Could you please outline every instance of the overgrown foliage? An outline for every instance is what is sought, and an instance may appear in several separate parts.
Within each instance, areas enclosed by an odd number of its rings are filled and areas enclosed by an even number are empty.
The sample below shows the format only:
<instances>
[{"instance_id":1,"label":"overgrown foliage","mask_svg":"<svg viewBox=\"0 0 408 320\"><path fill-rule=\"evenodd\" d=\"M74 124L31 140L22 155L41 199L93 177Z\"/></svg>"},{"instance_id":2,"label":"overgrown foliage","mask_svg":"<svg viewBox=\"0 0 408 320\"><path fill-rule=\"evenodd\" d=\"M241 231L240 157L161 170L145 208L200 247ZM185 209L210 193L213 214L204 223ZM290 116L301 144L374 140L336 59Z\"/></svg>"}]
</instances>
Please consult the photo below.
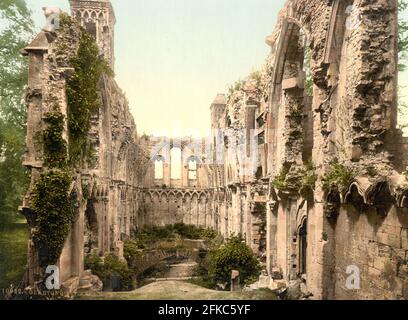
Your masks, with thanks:
<instances>
[{"instance_id":1,"label":"overgrown foliage","mask_svg":"<svg viewBox=\"0 0 408 320\"><path fill-rule=\"evenodd\" d=\"M181 223L176 223L178 224L163 226L161 227L157 226L147 227L139 230L135 232L134 239L136 244L139 249L144 249L148 247L156 242L166 240L173 240L177 238L175 237L180 237L184 239L190 239L195 240L199 239L208 240L214 239L217 235L216 231L210 229L200 228L193 225L188 225Z\"/></svg>"},{"instance_id":2,"label":"overgrown foliage","mask_svg":"<svg viewBox=\"0 0 408 320\"><path fill-rule=\"evenodd\" d=\"M275 178L272 182L273 185L276 189L284 191L291 191L303 193L315 189L315 185L317 180L317 175L316 175L314 166L312 161L310 161L303 167L294 166L288 167L283 167L281 171Z\"/></svg>"},{"instance_id":3,"label":"overgrown foliage","mask_svg":"<svg viewBox=\"0 0 408 320\"><path fill-rule=\"evenodd\" d=\"M99 101L98 84L103 72L107 72L107 65L99 56L99 51L94 38L82 29L77 53L70 62L75 69L75 73L67 81L69 144L68 146L63 137L65 117L61 112L57 99L51 97L49 102L51 111L45 114L44 120L47 125L42 134L42 140L44 148L44 164L47 169L43 172L37 182L33 191L33 204L32 209L36 219L35 223L37 228L34 239L39 249L40 262L42 266L56 263L61 253L74 218L74 207L70 198L71 170L81 164L88 154L83 153L88 145L88 134L90 127L91 116L99 107ZM72 18L62 16L61 27L65 24L72 24ZM106 261L114 263L109 256ZM85 197L87 192L85 187Z\"/></svg>"},{"instance_id":4,"label":"overgrown foliage","mask_svg":"<svg viewBox=\"0 0 408 320\"><path fill-rule=\"evenodd\" d=\"M398 25L399 29L399 35L398 33L399 39L398 45L399 61L399 69L400 71L404 71L406 70L406 66L408 55L407 57L408 49L408 21L404 18L401 17L406 15L406 10L408 7L408 1L406 0L399 0L398 2L399 16L399 21Z\"/></svg>"},{"instance_id":5,"label":"overgrown foliage","mask_svg":"<svg viewBox=\"0 0 408 320\"><path fill-rule=\"evenodd\" d=\"M33 191L33 197L32 208L36 216L37 231L34 235L34 240L40 251L40 266L45 266L56 263L61 253L73 219L73 211L69 195L69 191L71 179L66 171L50 171L42 174L37 182Z\"/></svg>"},{"instance_id":6,"label":"overgrown foliage","mask_svg":"<svg viewBox=\"0 0 408 320\"><path fill-rule=\"evenodd\" d=\"M330 169L326 173L322 179L322 186L323 190L327 192L331 190L332 188L336 188L342 193L346 192L348 188L354 179L356 175L352 169L345 165L339 163L337 158L330 163Z\"/></svg>"},{"instance_id":7,"label":"overgrown foliage","mask_svg":"<svg viewBox=\"0 0 408 320\"><path fill-rule=\"evenodd\" d=\"M23 195L28 185L29 179L28 173L22 165L21 159L25 151L25 136L26 108L23 100L24 90L27 83L28 73L27 60L21 55L20 50L24 48L32 37L34 24L31 18L31 13L24 0L9 0L0 2L0 17L1 21L0 34L0 154L0 225L5 225L18 219L17 208L21 203Z\"/></svg>"},{"instance_id":8,"label":"overgrown foliage","mask_svg":"<svg viewBox=\"0 0 408 320\"><path fill-rule=\"evenodd\" d=\"M57 168L62 169L66 167L67 163L67 146L66 142L63 138L62 134L64 129L64 115L59 112L50 112L45 114L44 121L48 124L47 128L43 132L44 154L44 161L48 167L53 168Z\"/></svg>"},{"instance_id":9,"label":"overgrown foliage","mask_svg":"<svg viewBox=\"0 0 408 320\"><path fill-rule=\"evenodd\" d=\"M249 247L246 245L241 236L235 236L231 238L224 244L217 248L210 251L207 259L208 261L208 276L216 283L226 284L228 288L230 284L231 274L232 270L238 270L240 273L240 277L241 283L246 284L257 280L260 273L260 264L256 257Z\"/></svg>"},{"instance_id":10,"label":"overgrown foliage","mask_svg":"<svg viewBox=\"0 0 408 320\"><path fill-rule=\"evenodd\" d=\"M245 81L243 80L239 80L234 83L234 84L229 86L228 91L228 95L227 99L230 100L230 99L234 93L241 90L245 83Z\"/></svg>"},{"instance_id":11,"label":"overgrown foliage","mask_svg":"<svg viewBox=\"0 0 408 320\"><path fill-rule=\"evenodd\" d=\"M80 41L77 55L72 59L71 64L75 71L73 75L67 81L68 118L69 136L69 153L71 165L75 166L80 164L88 157L92 158L92 148L88 140L88 135L91 125L91 117L96 113L99 108L101 103L99 93L98 84L103 74L113 75L107 63L99 54L99 49L93 37L85 30L81 29Z\"/></svg>"},{"instance_id":12,"label":"overgrown foliage","mask_svg":"<svg viewBox=\"0 0 408 320\"><path fill-rule=\"evenodd\" d=\"M92 270L93 274L98 276L102 281L105 288L110 286L113 291L127 291L133 289L133 276L130 270L129 270L126 262L120 260L115 256L111 254L106 255L103 259L96 254L91 254L85 258L85 268Z\"/></svg>"}]
</instances>

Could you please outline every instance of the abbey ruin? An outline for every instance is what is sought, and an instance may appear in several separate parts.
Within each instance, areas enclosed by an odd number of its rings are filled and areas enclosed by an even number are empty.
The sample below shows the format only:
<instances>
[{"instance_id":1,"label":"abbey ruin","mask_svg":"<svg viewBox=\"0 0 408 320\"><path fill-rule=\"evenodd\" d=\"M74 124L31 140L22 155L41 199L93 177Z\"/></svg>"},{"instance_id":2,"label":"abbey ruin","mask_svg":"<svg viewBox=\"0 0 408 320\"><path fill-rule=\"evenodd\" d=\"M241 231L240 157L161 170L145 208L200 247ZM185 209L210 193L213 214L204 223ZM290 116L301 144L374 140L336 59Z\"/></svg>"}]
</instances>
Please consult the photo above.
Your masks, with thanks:
<instances>
[{"instance_id":1,"label":"abbey ruin","mask_svg":"<svg viewBox=\"0 0 408 320\"><path fill-rule=\"evenodd\" d=\"M54 262L60 267L60 279L64 287L77 288L84 274L84 256L91 252L123 254L123 242L135 229L148 225L163 225L179 222L213 228L225 237L241 233L263 264L265 278L286 283L301 278L314 299L408 299L408 141L397 128L398 54L397 0L289 0L279 14L277 26L266 41L271 48L263 69L235 86L228 94L218 94L211 105L211 136L198 139L183 137L148 137L139 135L134 124L144 119L133 118L126 98L107 69L103 69L97 83L99 108L73 111L74 100L87 101L78 83L83 83L79 66L86 68L77 58L86 39L81 30L81 25L92 35L110 69L115 70L114 37L115 13L109 0L70 0L73 19L64 15L58 28L41 31L23 53L29 58L27 145L24 165L31 170L31 185L21 209L31 227L26 285L32 287L42 281L47 263ZM54 261L46 258L60 241L42 224L42 201L56 185L69 192L69 203L75 208L62 242L62 252ZM358 267L361 278L360 290L351 290L346 287L349 265ZM65 192L56 192L51 201L66 203ZM61 221L43 211L50 224L65 226ZM90 115L84 121L76 119L77 115Z\"/></svg>"}]
</instances>

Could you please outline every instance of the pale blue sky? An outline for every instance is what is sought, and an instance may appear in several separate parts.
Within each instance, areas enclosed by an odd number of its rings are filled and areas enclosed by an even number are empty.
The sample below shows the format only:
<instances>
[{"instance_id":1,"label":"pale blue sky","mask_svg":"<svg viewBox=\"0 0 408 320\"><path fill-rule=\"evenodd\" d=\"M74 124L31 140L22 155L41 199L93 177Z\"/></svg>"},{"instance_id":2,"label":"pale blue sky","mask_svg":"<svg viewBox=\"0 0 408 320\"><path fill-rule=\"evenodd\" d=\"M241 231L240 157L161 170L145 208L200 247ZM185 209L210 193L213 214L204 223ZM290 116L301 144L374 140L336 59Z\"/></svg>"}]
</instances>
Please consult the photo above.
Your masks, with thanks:
<instances>
[{"instance_id":1,"label":"pale blue sky","mask_svg":"<svg viewBox=\"0 0 408 320\"><path fill-rule=\"evenodd\" d=\"M192 134L196 136L205 135L210 127L210 104L218 92L226 92L229 84L245 77L252 71L262 66L270 49L265 43L265 39L273 30L279 10L283 7L285 0L112 0L117 19L115 40L117 81L128 97L139 132L172 135ZM34 19L38 28L45 24L42 10L42 6L55 6L69 12L69 0L26 0L34 15ZM400 79L400 84L408 85L408 77L405 73Z\"/></svg>"},{"instance_id":2,"label":"pale blue sky","mask_svg":"<svg viewBox=\"0 0 408 320\"><path fill-rule=\"evenodd\" d=\"M262 65L270 49L265 43L265 39L273 30L279 10L283 7L284 0L112 0L117 19L116 30L116 67L117 81L128 97L139 131L148 133L166 130L162 133L185 134L192 130L199 130L194 135L204 134L210 127L210 116L209 107L218 92L225 92L229 84L247 76L250 72ZM55 6L68 11L69 7L68 0L28 0L29 7L33 10L37 26L44 26L44 20L41 8L45 6ZM180 130L172 130L175 126Z\"/></svg>"}]
</instances>

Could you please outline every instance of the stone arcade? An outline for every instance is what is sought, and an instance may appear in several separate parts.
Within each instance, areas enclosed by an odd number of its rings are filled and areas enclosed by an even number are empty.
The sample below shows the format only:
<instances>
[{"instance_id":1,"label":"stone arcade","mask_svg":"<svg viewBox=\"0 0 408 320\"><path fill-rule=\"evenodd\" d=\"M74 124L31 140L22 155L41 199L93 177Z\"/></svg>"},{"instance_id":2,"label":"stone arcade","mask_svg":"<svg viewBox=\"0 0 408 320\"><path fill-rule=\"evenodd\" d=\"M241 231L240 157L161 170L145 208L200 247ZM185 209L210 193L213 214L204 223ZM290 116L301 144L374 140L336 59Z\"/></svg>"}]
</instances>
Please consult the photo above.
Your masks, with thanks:
<instances>
[{"instance_id":1,"label":"stone arcade","mask_svg":"<svg viewBox=\"0 0 408 320\"><path fill-rule=\"evenodd\" d=\"M408 298L408 183L406 175L408 142L397 128L397 0L289 0L279 14L277 26L266 42L272 48L263 69L236 87L228 96L219 93L211 106L212 137L194 141L189 138L139 137L126 99L113 79L104 76L100 84L101 107L93 117L89 138L97 153L95 164L81 167L71 185L74 196L82 199L85 185L91 190L86 202L78 202L77 214L59 261L61 283L67 287L77 289L84 274L83 257L91 251L123 255L123 241L137 227L183 222L216 229L225 236L241 233L264 265L264 272L271 280L287 282L301 278L314 299L388 299ZM29 59L27 150L24 163L31 171L33 179L21 210L35 230L31 207L32 191L39 176L46 169L41 148L34 137L44 129L44 115L50 107L48 96L57 96L63 113L69 113L65 91L66 82L71 73L55 49L55 39L67 35L42 31L24 51ZM101 53L114 69L114 12L109 0L92 1L70 0L73 16L95 37ZM38 266L38 251L30 240L26 284L32 286L42 279L43 270ZM346 289L347 269L350 265L359 267L361 275L361 290Z\"/></svg>"}]
</instances>

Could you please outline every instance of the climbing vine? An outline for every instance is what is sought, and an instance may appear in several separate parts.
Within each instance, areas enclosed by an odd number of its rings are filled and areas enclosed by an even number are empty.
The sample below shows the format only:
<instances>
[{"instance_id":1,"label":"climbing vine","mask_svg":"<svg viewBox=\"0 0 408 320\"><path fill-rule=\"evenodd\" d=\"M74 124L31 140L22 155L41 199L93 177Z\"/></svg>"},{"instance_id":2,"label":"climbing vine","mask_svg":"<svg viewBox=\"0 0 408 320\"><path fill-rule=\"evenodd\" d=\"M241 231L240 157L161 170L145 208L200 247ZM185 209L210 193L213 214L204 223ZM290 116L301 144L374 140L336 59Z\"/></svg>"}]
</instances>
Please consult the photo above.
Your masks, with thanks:
<instances>
[{"instance_id":1,"label":"climbing vine","mask_svg":"<svg viewBox=\"0 0 408 320\"><path fill-rule=\"evenodd\" d=\"M62 169L66 167L67 163L67 149L66 142L63 138L62 135L64 128L64 122L65 116L58 112L50 112L45 114L44 121L48 124L47 128L43 132L44 154L44 161L48 167L53 168L57 168Z\"/></svg>"},{"instance_id":2,"label":"climbing vine","mask_svg":"<svg viewBox=\"0 0 408 320\"><path fill-rule=\"evenodd\" d=\"M44 267L50 264L56 263L62 251L64 244L69 232L69 228L73 218L73 212L69 196L70 181L71 181L70 175L66 171L56 170L47 172L42 174L36 184L33 196L32 208L36 216L37 231L34 235L34 242L38 245L40 256L40 265Z\"/></svg>"},{"instance_id":3,"label":"climbing vine","mask_svg":"<svg viewBox=\"0 0 408 320\"><path fill-rule=\"evenodd\" d=\"M68 110L68 134L69 144L63 137L65 118L61 111L58 99L51 96L47 102L50 110L44 116L45 128L42 133L42 139L44 154L44 171L37 180L32 193L32 208L35 218L36 227L33 235L33 239L39 251L40 266L44 267L57 262L60 256L75 216L74 203L71 198L70 191L72 178L71 170L81 165L85 159L92 158L93 152L89 146L88 135L91 124L91 117L98 109L100 105L98 86L103 73L112 74L107 64L100 56L97 45L93 37L81 27L77 51L69 52L69 47L65 37L72 38L75 29L73 19L63 15L61 19L61 28L56 50L57 62L65 64L67 60L75 71L67 81L66 87ZM83 191L85 198L89 197L90 191L86 186Z\"/></svg>"},{"instance_id":4,"label":"climbing vine","mask_svg":"<svg viewBox=\"0 0 408 320\"><path fill-rule=\"evenodd\" d=\"M85 30L81 29L78 52L76 56L71 60L71 64L75 71L73 75L67 80L68 117L69 137L69 150L70 164L74 166L81 164L84 159L93 158L93 150L88 140L88 135L91 125L91 118L97 111L101 105L98 85L103 74L113 75L107 63L99 54L99 50L94 38Z\"/></svg>"}]
</instances>

